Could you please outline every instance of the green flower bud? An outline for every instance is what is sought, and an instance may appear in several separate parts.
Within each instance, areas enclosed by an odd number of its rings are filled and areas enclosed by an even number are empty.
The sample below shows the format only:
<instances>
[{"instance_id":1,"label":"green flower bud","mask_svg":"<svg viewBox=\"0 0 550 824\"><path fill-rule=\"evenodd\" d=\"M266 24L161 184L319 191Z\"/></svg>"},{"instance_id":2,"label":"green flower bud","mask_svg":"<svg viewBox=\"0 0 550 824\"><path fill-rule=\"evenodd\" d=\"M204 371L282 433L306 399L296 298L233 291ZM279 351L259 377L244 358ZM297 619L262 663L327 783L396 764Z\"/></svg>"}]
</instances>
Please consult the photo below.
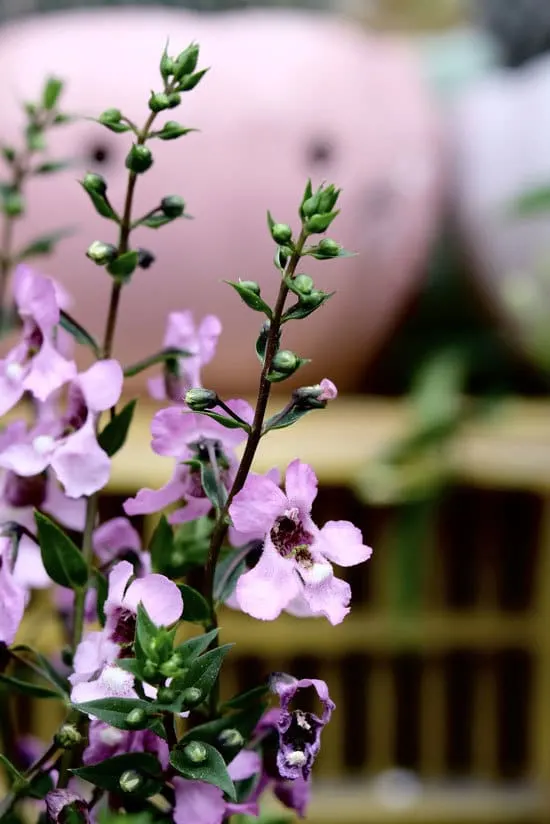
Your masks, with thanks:
<instances>
[{"instance_id":1,"label":"green flower bud","mask_svg":"<svg viewBox=\"0 0 550 824\"><path fill-rule=\"evenodd\" d=\"M327 214L315 214L307 220L305 225L306 231L312 234L321 233L327 230L339 212L331 212Z\"/></svg>"},{"instance_id":2,"label":"green flower bud","mask_svg":"<svg viewBox=\"0 0 550 824\"><path fill-rule=\"evenodd\" d=\"M159 93L152 92L148 104L151 111L157 113L170 108L170 102L169 95L163 92Z\"/></svg>"},{"instance_id":3,"label":"green flower bud","mask_svg":"<svg viewBox=\"0 0 550 824\"><path fill-rule=\"evenodd\" d=\"M185 135L196 130L184 127L176 121L167 121L160 132L155 133L157 137L163 140L173 140ZM169 106L171 109L173 106Z\"/></svg>"},{"instance_id":4,"label":"green flower bud","mask_svg":"<svg viewBox=\"0 0 550 824\"><path fill-rule=\"evenodd\" d=\"M260 295L260 287L258 283L253 281L239 281L240 286L257 295Z\"/></svg>"},{"instance_id":5,"label":"green flower bud","mask_svg":"<svg viewBox=\"0 0 550 824\"><path fill-rule=\"evenodd\" d=\"M203 743L195 741L192 741L184 747L183 752L187 759L196 765L204 762L208 759L208 753L207 749Z\"/></svg>"},{"instance_id":6,"label":"green flower bud","mask_svg":"<svg viewBox=\"0 0 550 824\"><path fill-rule=\"evenodd\" d=\"M165 216L171 218L176 218L181 216L185 209L185 201L178 195L171 195L163 198L160 205L160 208Z\"/></svg>"},{"instance_id":7,"label":"green flower bud","mask_svg":"<svg viewBox=\"0 0 550 824\"><path fill-rule=\"evenodd\" d=\"M191 687L184 690L181 695L182 700L185 707L191 708L201 703L204 697L203 691L196 687Z\"/></svg>"},{"instance_id":8,"label":"green flower bud","mask_svg":"<svg viewBox=\"0 0 550 824\"><path fill-rule=\"evenodd\" d=\"M160 73L164 80L166 80L174 74L176 65L175 60L169 56L165 50L161 58L160 65Z\"/></svg>"},{"instance_id":9,"label":"green flower bud","mask_svg":"<svg viewBox=\"0 0 550 824\"><path fill-rule=\"evenodd\" d=\"M125 164L128 169L137 174L145 173L153 164L153 157L149 148L139 144L133 144L131 149L126 158Z\"/></svg>"},{"instance_id":10,"label":"green flower bud","mask_svg":"<svg viewBox=\"0 0 550 824\"><path fill-rule=\"evenodd\" d=\"M176 695L174 691L168 687L160 687L157 694L157 701L164 704L172 704L176 699Z\"/></svg>"},{"instance_id":11,"label":"green flower bud","mask_svg":"<svg viewBox=\"0 0 550 824\"><path fill-rule=\"evenodd\" d=\"M13 218L21 216L24 212L25 207L23 198L19 192L13 191L5 195L3 201L3 206L2 211L8 216Z\"/></svg>"},{"instance_id":12,"label":"green flower bud","mask_svg":"<svg viewBox=\"0 0 550 824\"><path fill-rule=\"evenodd\" d=\"M274 357L272 363L272 370L280 373L290 375L297 369L300 363L300 360L296 354L289 350L280 350Z\"/></svg>"},{"instance_id":13,"label":"green flower bud","mask_svg":"<svg viewBox=\"0 0 550 824\"><path fill-rule=\"evenodd\" d=\"M319 245L319 249L322 253L328 257L334 257L338 256L340 252L342 247L337 242L330 238L325 238L320 241Z\"/></svg>"},{"instance_id":14,"label":"green flower bud","mask_svg":"<svg viewBox=\"0 0 550 824\"><path fill-rule=\"evenodd\" d=\"M119 783L121 790L126 793L132 793L139 789L143 783L143 778L139 773L134 770L127 770L120 776Z\"/></svg>"},{"instance_id":15,"label":"green flower bud","mask_svg":"<svg viewBox=\"0 0 550 824\"><path fill-rule=\"evenodd\" d=\"M169 660L163 663L160 667L160 671L165 677L170 678L181 675L182 666L182 662L181 658L178 654L174 654Z\"/></svg>"},{"instance_id":16,"label":"green flower bud","mask_svg":"<svg viewBox=\"0 0 550 824\"><path fill-rule=\"evenodd\" d=\"M312 292L314 285L314 280L309 276L304 274L300 274L296 276L293 282L294 288L302 295L308 295Z\"/></svg>"},{"instance_id":17,"label":"green flower bud","mask_svg":"<svg viewBox=\"0 0 550 824\"><path fill-rule=\"evenodd\" d=\"M180 80L186 75L192 74L195 70L198 62L199 54L199 47L197 43L192 43L182 52L176 57L174 76L176 80Z\"/></svg>"},{"instance_id":18,"label":"green flower bud","mask_svg":"<svg viewBox=\"0 0 550 824\"><path fill-rule=\"evenodd\" d=\"M275 223L271 229L272 238L279 244L287 244L291 240L292 236L292 231L290 226L286 224L279 223Z\"/></svg>"},{"instance_id":19,"label":"green flower bud","mask_svg":"<svg viewBox=\"0 0 550 824\"><path fill-rule=\"evenodd\" d=\"M143 667L143 675L145 680L154 679L157 675L157 668L154 662L147 660Z\"/></svg>"},{"instance_id":20,"label":"green flower bud","mask_svg":"<svg viewBox=\"0 0 550 824\"><path fill-rule=\"evenodd\" d=\"M173 92L168 95L169 104L168 108L174 108L178 106L181 102L181 96L179 92Z\"/></svg>"},{"instance_id":21,"label":"green flower bud","mask_svg":"<svg viewBox=\"0 0 550 824\"><path fill-rule=\"evenodd\" d=\"M314 215L318 214L321 201L321 197L319 193L317 193L303 202L302 207L302 213L304 217L308 218Z\"/></svg>"},{"instance_id":22,"label":"green flower bud","mask_svg":"<svg viewBox=\"0 0 550 824\"><path fill-rule=\"evenodd\" d=\"M218 739L219 743L223 746L232 747L242 747L244 743L244 739L241 733L236 729L225 729L219 734Z\"/></svg>"},{"instance_id":23,"label":"green flower bud","mask_svg":"<svg viewBox=\"0 0 550 824\"><path fill-rule=\"evenodd\" d=\"M94 241L89 247L86 253L86 256L98 265L106 265L112 262L117 257L117 248L113 244L105 243L101 241Z\"/></svg>"},{"instance_id":24,"label":"green flower bud","mask_svg":"<svg viewBox=\"0 0 550 824\"><path fill-rule=\"evenodd\" d=\"M107 184L105 180L101 175L93 173L87 173L83 179L82 184L85 190L90 193L90 192L98 194L101 196L105 196L107 189Z\"/></svg>"},{"instance_id":25,"label":"green flower bud","mask_svg":"<svg viewBox=\"0 0 550 824\"><path fill-rule=\"evenodd\" d=\"M319 213L324 214L331 212L334 208L341 192L341 190L335 188L334 184L330 184L326 189L321 192L320 196Z\"/></svg>"},{"instance_id":26,"label":"green flower bud","mask_svg":"<svg viewBox=\"0 0 550 824\"><path fill-rule=\"evenodd\" d=\"M67 750L71 749L79 745L82 741L82 736L74 724L63 724L54 737L54 742L59 748Z\"/></svg>"},{"instance_id":27,"label":"green flower bud","mask_svg":"<svg viewBox=\"0 0 550 824\"><path fill-rule=\"evenodd\" d=\"M120 123L122 117L122 113L119 109L111 108L104 111L98 118L99 122L105 125L116 124Z\"/></svg>"},{"instance_id":28,"label":"green flower bud","mask_svg":"<svg viewBox=\"0 0 550 824\"><path fill-rule=\"evenodd\" d=\"M193 388L186 393L185 402L193 411L200 412L214 408L218 403L218 398L217 393L212 390L200 388Z\"/></svg>"},{"instance_id":29,"label":"green flower bud","mask_svg":"<svg viewBox=\"0 0 550 824\"><path fill-rule=\"evenodd\" d=\"M310 307L315 307L321 305L325 301L326 297L326 293L321 290L314 289L311 293L307 295L303 295L300 300L301 304Z\"/></svg>"},{"instance_id":30,"label":"green flower bud","mask_svg":"<svg viewBox=\"0 0 550 824\"><path fill-rule=\"evenodd\" d=\"M126 717L126 725L132 729L138 729L142 728L146 720L147 715L144 709L137 707L130 711Z\"/></svg>"}]
</instances>

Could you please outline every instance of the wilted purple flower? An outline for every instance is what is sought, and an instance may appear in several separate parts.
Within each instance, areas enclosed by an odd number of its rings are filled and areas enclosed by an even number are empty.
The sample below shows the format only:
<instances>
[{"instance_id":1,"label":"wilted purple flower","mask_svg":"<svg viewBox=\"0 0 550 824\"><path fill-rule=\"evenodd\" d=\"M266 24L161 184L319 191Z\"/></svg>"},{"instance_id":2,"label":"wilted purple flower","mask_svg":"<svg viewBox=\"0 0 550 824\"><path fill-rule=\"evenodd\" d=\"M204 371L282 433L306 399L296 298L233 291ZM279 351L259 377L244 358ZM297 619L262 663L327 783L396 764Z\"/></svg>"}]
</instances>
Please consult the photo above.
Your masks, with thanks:
<instances>
[{"instance_id":1,"label":"wilted purple flower","mask_svg":"<svg viewBox=\"0 0 550 824\"><path fill-rule=\"evenodd\" d=\"M281 708L278 724L279 740L279 750L277 754L277 766L281 777L293 780L301 778L306 782L309 778L312 766L320 748L320 740L322 729L330 719L336 704L330 699L327 683L318 679L297 679L282 673L277 673L272 676L270 685L272 690L279 696ZM323 707L321 718L312 713L288 709L299 690L310 687L315 689Z\"/></svg>"},{"instance_id":2,"label":"wilted purple flower","mask_svg":"<svg viewBox=\"0 0 550 824\"><path fill-rule=\"evenodd\" d=\"M351 566L367 560L372 552L370 547L363 545L361 532L348 521L329 521L320 530L313 522L309 513L317 493L317 481L313 468L295 459L288 467L286 475L286 495L269 477L251 474L242 489L234 498L229 511L235 530L264 540L263 552L256 566L239 578L234 598L242 610L258 619L273 620L284 610L300 615L323 615L333 624L339 624L349 611L351 592L348 583L335 577L331 562L344 566Z\"/></svg>"},{"instance_id":3,"label":"wilted purple flower","mask_svg":"<svg viewBox=\"0 0 550 824\"><path fill-rule=\"evenodd\" d=\"M321 392L318 397L318 400L323 401L335 400L338 394L337 388L333 382L326 378L321 380L319 385Z\"/></svg>"},{"instance_id":4,"label":"wilted purple flower","mask_svg":"<svg viewBox=\"0 0 550 824\"><path fill-rule=\"evenodd\" d=\"M92 494L102 488L109 479L111 460L98 443L95 428L97 415L115 405L120 396L123 378L122 369L116 360L99 361L75 378L69 386L67 410L63 416L55 416L50 408L32 430L21 432L17 441L8 445L0 453L0 466L24 477L37 476L51 466L70 499Z\"/></svg>"},{"instance_id":5,"label":"wilted purple flower","mask_svg":"<svg viewBox=\"0 0 550 824\"><path fill-rule=\"evenodd\" d=\"M154 513L175 502L184 501L186 505L170 514L168 519L172 524L195 520L205 515L211 510L211 504L202 487L199 470L180 463L197 457L208 458L208 446L212 451L220 468L220 474L227 487L232 484L238 464L234 450L247 437L243 429L227 429L212 419L174 406L160 411L154 416L151 426L153 451L160 455L176 458L178 462L171 480L159 490L143 489L133 498L128 499L123 506L127 515ZM241 400L230 400L226 405L247 422L252 422L253 410L249 404Z\"/></svg>"},{"instance_id":6,"label":"wilted purple flower","mask_svg":"<svg viewBox=\"0 0 550 824\"><path fill-rule=\"evenodd\" d=\"M0 415L4 414L15 405L27 390L39 400L43 401L54 391L76 375L76 366L72 360L68 360L57 351L54 341L54 333L60 318L59 306L55 286L51 280L34 272L26 266L20 265L16 270L14 278L14 296L19 314L23 321L22 340L0 362Z\"/></svg>"},{"instance_id":7,"label":"wilted purple flower","mask_svg":"<svg viewBox=\"0 0 550 824\"><path fill-rule=\"evenodd\" d=\"M50 791L45 797L47 816L49 821L63 823L63 811L65 807L70 806L79 813L83 821L88 822L89 816L88 805L81 796L70 790L66 789Z\"/></svg>"},{"instance_id":8,"label":"wilted purple flower","mask_svg":"<svg viewBox=\"0 0 550 824\"><path fill-rule=\"evenodd\" d=\"M222 328L219 319L212 315L205 316L197 328L195 325L192 313L188 311L173 312L168 315L167 328L163 344L165 348L177 348L189 352L191 356L178 359L176 375L170 375L167 370L164 377L156 377L148 381L149 391L152 397L157 400L169 399L175 402L183 402L186 393L190 388L202 386L200 379L200 369L212 360Z\"/></svg>"},{"instance_id":9,"label":"wilted purple flower","mask_svg":"<svg viewBox=\"0 0 550 824\"><path fill-rule=\"evenodd\" d=\"M83 763L87 765L99 763L109 758L132 752L148 752L157 756L163 768L167 769L169 761L169 751L167 743L150 730L125 731L110 726L97 719L90 721L88 736L88 744L83 754Z\"/></svg>"}]
</instances>

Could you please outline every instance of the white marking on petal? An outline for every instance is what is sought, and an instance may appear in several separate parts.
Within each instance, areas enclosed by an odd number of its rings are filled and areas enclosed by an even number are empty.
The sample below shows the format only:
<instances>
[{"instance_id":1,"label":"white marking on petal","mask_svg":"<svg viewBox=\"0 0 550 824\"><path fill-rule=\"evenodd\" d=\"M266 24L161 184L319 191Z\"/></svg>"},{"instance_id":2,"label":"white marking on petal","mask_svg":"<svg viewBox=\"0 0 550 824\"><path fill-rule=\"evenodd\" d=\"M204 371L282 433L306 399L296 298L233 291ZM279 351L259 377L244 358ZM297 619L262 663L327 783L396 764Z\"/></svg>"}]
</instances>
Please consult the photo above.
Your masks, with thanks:
<instances>
[{"instance_id":1,"label":"white marking on petal","mask_svg":"<svg viewBox=\"0 0 550 824\"><path fill-rule=\"evenodd\" d=\"M23 366L17 362L12 362L7 365L5 370L7 378L12 381L16 381L20 380L23 374L24 370Z\"/></svg>"},{"instance_id":2,"label":"white marking on petal","mask_svg":"<svg viewBox=\"0 0 550 824\"><path fill-rule=\"evenodd\" d=\"M116 696L122 693L130 693L132 689L131 683L133 679L128 678L129 674L115 665L109 665L104 669L100 679L105 687L106 690Z\"/></svg>"},{"instance_id":3,"label":"white marking on petal","mask_svg":"<svg viewBox=\"0 0 550 824\"><path fill-rule=\"evenodd\" d=\"M286 755L286 762L291 766L302 766L305 764L307 759L305 753L302 751L294 751Z\"/></svg>"},{"instance_id":4,"label":"white marking on petal","mask_svg":"<svg viewBox=\"0 0 550 824\"><path fill-rule=\"evenodd\" d=\"M314 563L307 573L307 582L313 584L321 584L332 575L332 568L330 564L322 563Z\"/></svg>"},{"instance_id":5,"label":"white marking on petal","mask_svg":"<svg viewBox=\"0 0 550 824\"><path fill-rule=\"evenodd\" d=\"M108 727L100 730L99 737L102 743L108 746L115 746L122 741L126 734L121 730L112 727Z\"/></svg>"},{"instance_id":6,"label":"white marking on petal","mask_svg":"<svg viewBox=\"0 0 550 824\"><path fill-rule=\"evenodd\" d=\"M48 435L40 435L35 438L32 443L33 448L37 453L41 455L45 455L51 451L52 451L55 445L55 441L53 437Z\"/></svg>"}]
</instances>

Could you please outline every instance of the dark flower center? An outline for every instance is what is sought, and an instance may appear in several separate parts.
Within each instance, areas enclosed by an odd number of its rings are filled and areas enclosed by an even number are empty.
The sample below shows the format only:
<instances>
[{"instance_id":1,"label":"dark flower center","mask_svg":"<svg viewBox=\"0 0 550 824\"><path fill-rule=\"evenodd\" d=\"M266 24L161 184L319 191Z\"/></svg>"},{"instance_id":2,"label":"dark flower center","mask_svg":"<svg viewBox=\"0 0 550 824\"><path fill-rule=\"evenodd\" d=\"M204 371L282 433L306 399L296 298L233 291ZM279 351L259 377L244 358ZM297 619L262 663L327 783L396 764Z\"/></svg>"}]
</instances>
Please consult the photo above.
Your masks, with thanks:
<instances>
[{"instance_id":1,"label":"dark flower center","mask_svg":"<svg viewBox=\"0 0 550 824\"><path fill-rule=\"evenodd\" d=\"M27 477L22 477L9 470L6 475L4 490L4 498L8 505L15 507L23 507L30 506L38 508L43 505L46 495L47 479L45 473Z\"/></svg>"},{"instance_id":2,"label":"dark flower center","mask_svg":"<svg viewBox=\"0 0 550 824\"><path fill-rule=\"evenodd\" d=\"M64 434L67 435L80 430L86 421L88 410L82 391L76 384L70 384L68 392L68 400L66 413L62 419Z\"/></svg>"},{"instance_id":3,"label":"dark flower center","mask_svg":"<svg viewBox=\"0 0 550 824\"><path fill-rule=\"evenodd\" d=\"M271 530L270 535L273 544L281 556L286 558L293 557L302 565L308 567L312 565L313 561L309 548L314 542L314 537L303 525L299 517L299 512L295 507L286 511L275 523Z\"/></svg>"},{"instance_id":4,"label":"dark flower center","mask_svg":"<svg viewBox=\"0 0 550 824\"><path fill-rule=\"evenodd\" d=\"M123 607L118 607L113 613L113 618L114 628L111 634L111 640L118 644L125 646L131 645L134 641L136 626L136 615L131 611Z\"/></svg>"},{"instance_id":5,"label":"dark flower center","mask_svg":"<svg viewBox=\"0 0 550 824\"><path fill-rule=\"evenodd\" d=\"M291 723L288 729L284 734L283 738L285 746L291 746L293 750L305 752L317 739L317 728L319 725L315 718L310 713L297 710L292 713L292 718Z\"/></svg>"},{"instance_id":6,"label":"dark flower center","mask_svg":"<svg viewBox=\"0 0 550 824\"><path fill-rule=\"evenodd\" d=\"M44 338L42 332L34 321L28 320L26 324L26 328L24 334L24 339L28 349L27 356L29 359L37 354L40 350L43 344Z\"/></svg>"}]
</instances>

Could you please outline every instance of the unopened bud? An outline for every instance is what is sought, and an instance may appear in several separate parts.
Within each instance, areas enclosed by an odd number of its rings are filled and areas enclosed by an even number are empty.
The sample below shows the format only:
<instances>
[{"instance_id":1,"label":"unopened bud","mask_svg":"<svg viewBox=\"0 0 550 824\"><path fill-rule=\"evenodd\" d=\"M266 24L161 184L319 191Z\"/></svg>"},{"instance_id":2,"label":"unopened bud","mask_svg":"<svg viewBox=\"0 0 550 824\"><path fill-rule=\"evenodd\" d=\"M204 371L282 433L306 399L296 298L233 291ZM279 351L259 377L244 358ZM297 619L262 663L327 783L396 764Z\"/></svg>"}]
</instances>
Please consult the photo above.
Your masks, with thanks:
<instances>
[{"instance_id":1,"label":"unopened bud","mask_svg":"<svg viewBox=\"0 0 550 824\"><path fill-rule=\"evenodd\" d=\"M168 95L169 104L169 108L174 108L178 106L181 102L181 95L177 92L173 92Z\"/></svg>"},{"instance_id":2,"label":"unopened bud","mask_svg":"<svg viewBox=\"0 0 550 824\"><path fill-rule=\"evenodd\" d=\"M167 121L164 125L161 131L157 133L157 137L163 140L173 140L194 130L192 129L184 127L176 121ZM172 104L170 104L169 108L173 108ZM169 99L170 101L171 96L170 94Z\"/></svg>"},{"instance_id":3,"label":"unopened bud","mask_svg":"<svg viewBox=\"0 0 550 824\"><path fill-rule=\"evenodd\" d=\"M138 266L143 269L148 269L154 262L156 258L148 249L138 248Z\"/></svg>"},{"instance_id":4,"label":"unopened bud","mask_svg":"<svg viewBox=\"0 0 550 824\"><path fill-rule=\"evenodd\" d=\"M318 307L325 301L326 297L326 293L320 290L315 289L309 294L302 296L301 301L302 305L310 307Z\"/></svg>"},{"instance_id":5,"label":"unopened bud","mask_svg":"<svg viewBox=\"0 0 550 824\"><path fill-rule=\"evenodd\" d=\"M54 742L59 748L67 750L71 749L79 745L82 741L82 736L74 724L63 724L54 737Z\"/></svg>"},{"instance_id":6,"label":"unopened bud","mask_svg":"<svg viewBox=\"0 0 550 824\"><path fill-rule=\"evenodd\" d=\"M185 402L194 412L199 412L211 409L218 405L219 400L216 392L212 390L200 388L193 388L186 393Z\"/></svg>"},{"instance_id":7,"label":"unopened bud","mask_svg":"<svg viewBox=\"0 0 550 824\"><path fill-rule=\"evenodd\" d=\"M104 196L107 190L107 184L104 178L98 174L90 172L86 174L82 182L83 187L87 192L95 193Z\"/></svg>"},{"instance_id":8,"label":"unopened bud","mask_svg":"<svg viewBox=\"0 0 550 824\"><path fill-rule=\"evenodd\" d=\"M168 678L171 678L181 674L182 664L181 656L174 654L169 660L165 662L160 666L160 670L163 675Z\"/></svg>"},{"instance_id":9,"label":"unopened bud","mask_svg":"<svg viewBox=\"0 0 550 824\"><path fill-rule=\"evenodd\" d=\"M279 223L277 223L272 226L271 231L272 236L275 241L279 244L287 244L291 240L292 236L292 231L290 225Z\"/></svg>"},{"instance_id":10,"label":"unopened bud","mask_svg":"<svg viewBox=\"0 0 550 824\"><path fill-rule=\"evenodd\" d=\"M160 687L157 694L157 701L164 704L171 704L176 700L176 695L174 691L168 687Z\"/></svg>"},{"instance_id":11,"label":"unopened bud","mask_svg":"<svg viewBox=\"0 0 550 824\"><path fill-rule=\"evenodd\" d=\"M198 62L199 54L199 46L193 43L180 53L175 62L175 70L174 75L177 81L185 76L191 74L195 71Z\"/></svg>"},{"instance_id":12,"label":"unopened bud","mask_svg":"<svg viewBox=\"0 0 550 824\"><path fill-rule=\"evenodd\" d=\"M176 65L175 60L168 55L166 51L164 51L160 62L160 72L163 79L167 79L174 74L175 69Z\"/></svg>"},{"instance_id":13,"label":"unopened bud","mask_svg":"<svg viewBox=\"0 0 550 824\"><path fill-rule=\"evenodd\" d=\"M204 696L203 691L196 687L191 687L186 689L182 692L181 696L184 706L191 708L198 705L202 702Z\"/></svg>"},{"instance_id":14,"label":"unopened bud","mask_svg":"<svg viewBox=\"0 0 550 824\"><path fill-rule=\"evenodd\" d=\"M122 113L119 109L115 108L109 108L102 113L98 118L99 122L105 125L114 124L119 124L122 118Z\"/></svg>"},{"instance_id":15,"label":"unopened bud","mask_svg":"<svg viewBox=\"0 0 550 824\"><path fill-rule=\"evenodd\" d=\"M231 747L242 747L244 743L244 739L241 733L236 729L225 729L219 734L218 739L219 743L224 746Z\"/></svg>"},{"instance_id":16,"label":"unopened bud","mask_svg":"<svg viewBox=\"0 0 550 824\"><path fill-rule=\"evenodd\" d=\"M126 158L125 164L128 169L137 174L145 173L153 164L153 157L149 148L140 144L133 144L131 149Z\"/></svg>"},{"instance_id":17,"label":"unopened bud","mask_svg":"<svg viewBox=\"0 0 550 824\"><path fill-rule=\"evenodd\" d=\"M208 758L208 751L205 745L201 742L193 741L186 745L183 750L184 755L193 763L198 764L205 762Z\"/></svg>"},{"instance_id":18,"label":"unopened bud","mask_svg":"<svg viewBox=\"0 0 550 824\"><path fill-rule=\"evenodd\" d=\"M176 218L181 216L185 209L185 201L178 195L171 195L163 198L160 205L160 208L165 216L171 218Z\"/></svg>"},{"instance_id":19,"label":"unopened bud","mask_svg":"<svg viewBox=\"0 0 550 824\"><path fill-rule=\"evenodd\" d=\"M143 778L139 773L134 770L127 770L120 776L119 785L122 791L128 793L134 792L142 786L143 782Z\"/></svg>"},{"instance_id":20,"label":"unopened bud","mask_svg":"<svg viewBox=\"0 0 550 824\"><path fill-rule=\"evenodd\" d=\"M320 194L316 194L303 202L302 207L302 213L304 217L309 218L315 215L319 212L320 202L321 201Z\"/></svg>"},{"instance_id":21,"label":"unopened bud","mask_svg":"<svg viewBox=\"0 0 550 824\"><path fill-rule=\"evenodd\" d=\"M142 708L136 707L130 711L126 717L125 721L127 726L132 729L140 729L144 724L146 720L147 716L146 712Z\"/></svg>"},{"instance_id":22,"label":"unopened bud","mask_svg":"<svg viewBox=\"0 0 550 824\"><path fill-rule=\"evenodd\" d=\"M309 295L312 291L314 287L314 283L313 279L309 276L304 274L300 274L296 276L293 282L294 286L299 293L305 295Z\"/></svg>"},{"instance_id":23,"label":"unopened bud","mask_svg":"<svg viewBox=\"0 0 550 824\"><path fill-rule=\"evenodd\" d=\"M296 354L289 350L280 350L274 357L272 363L272 370L284 374L292 374L299 367L299 359Z\"/></svg>"},{"instance_id":24,"label":"unopened bud","mask_svg":"<svg viewBox=\"0 0 550 824\"><path fill-rule=\"evenodd\" d=\"M86 253L86 256L98 265L106 265L112 262L117 256L117 248L113 244L105 243L101 241L94 241L89 247Z\"/></svg>"},{"instance_id":25,"label":"unopened bud","mask_svg":"<svg viewBox=\"0 0 550 824\"><path fill-rule=\"evenodd\" d=\"M340 252L342 247L337 242L330 238L324 238L319 244L319 249L322 253L328 257L334 257L338 256Z\"/></svg>"},{"instance_id":26,"label":"unopened bud","mask_svg":"<svg viewBox=\"0 0 550 824\"><path fill-rule=\"evenodd\" d=\"M259 284L256 282L247 280L245 281L239 281L239 285L250 292L252 292L257 295L260 295L261 290Z\"/></svg>"},{"instance_id":27,"label":"unopened bud","mask_svg":"<svg viewBox=\"0 0 550 824\"><path fill-rule=\"evenodd\" d=\"M150 111L157 113L170 108L170 102L169 95L163 92L159 93L152 92L148 103Z\"/></svg>"},{"instance_id":28,"label":"unopened bud","mask_svg":"<svg viewBox=\"0 0 550 824\"><path fill-rule=\"evenodd\" d=\"M157 667L153 661L147 660L143 667L143 675L145 680L147 680L155 678L157 674Z\"/></svg>"},{"instance_id":29,"label":"unopened bud","mask_svg":"<svg viewBox=\"0 0 550 824\"><path fill-rule=\"evenodd\" d=\"M12 191L5 195L3 201L3 210L6 215L13 218L21 216L23 214L25 206L23 198L20 193L16 191Z\"/></svg>"},{"instance_id":30,"label":"unopened bud","mask_svg":"<svg viewBox=\"0 0 550 824\"><path fill-rule=\"evenodd\" d=\"M316 234L321 233L327 230L337 215L337 212L330 212L326 214L315 214L307 220L305 225L306 231L312 234Z\"/></svg>"}]
</instances>

